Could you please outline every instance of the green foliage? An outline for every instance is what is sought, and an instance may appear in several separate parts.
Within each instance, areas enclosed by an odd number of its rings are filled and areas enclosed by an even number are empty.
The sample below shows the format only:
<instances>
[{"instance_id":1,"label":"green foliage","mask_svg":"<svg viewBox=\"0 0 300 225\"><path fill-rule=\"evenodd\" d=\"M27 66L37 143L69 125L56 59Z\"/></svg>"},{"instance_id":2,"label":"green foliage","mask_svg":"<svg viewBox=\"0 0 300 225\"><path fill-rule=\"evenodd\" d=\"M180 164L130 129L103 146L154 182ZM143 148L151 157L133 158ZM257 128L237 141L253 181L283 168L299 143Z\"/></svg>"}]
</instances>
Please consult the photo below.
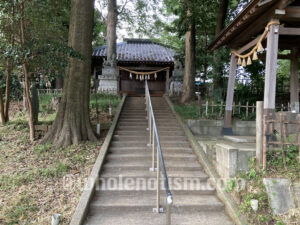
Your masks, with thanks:
<instances>
[{"instance_id":1,"label":"green foliage","mask_svg":"<svg viewBox=\"0 0 300 225\"><path fill-rule=\"evenodd\" d=\"M103 21L102 20L101 12L96 8L95 7L94 21L93 38L93 46L95 47L102 46L105 44L104 42L106 34L106 27Z\"/></svg>"},{"instance_id":2,"label":"green foliage","mask_svg":"<svg viewBox=\"0 0 300 225\"><path fill-rule=\"evenodd\" d=\"M113 107L111 108L116 108L119 104L121 99L120 98L119 96L115 95L106 94L100 93L96 93L98 94L92 94L91 96L90 105L92 109L95 109L97 106L98 104L99 109L104 111L108 111L109 106Z\"/></svg>"},{"instance_id":3,"label":"green foliage","mask_svg":"<svg viewBox=\"0 0 300 225\"><path fill-rule=\"evenodd\" d=\"M23 95L21 84L20 84L18 76L17 71L13 71L12 76L11 74L10 91L10 98L14 100L20 100L22 97L22 93ZM4 71L0 70L0 86L2 93L5 93L6 84L5 79L6 81L6 76L4 73Z\"/></svg>"},{"instance_id":4,"label":"green foliage","mask_svg":"<svg viewBox=\"0 0 300 225\"><path fill-rule=\"evenodd\" d=\"M174 108L177 113L185 120L190 119L197 119L199 118L198 111L197 107L194 105L182 105L174 104Z\"/></svg>"},{"instance_id":5,"label":"green foliage","mask_svg":"<svg viewBox=\"0 0 300 225\"><path fill-rule=\"evenodd\" d=\"M19 200L16 205L12 206L9 210L7 217L9 220L10 221L6 224L8 225L12 225L19 224L19 220L20 218L25 219L27 219L30 212L34 212L38 211L38 206L34 201L33 199L29 197L21 196Z\"/></svg>"},{"instance_id":6,"label":"green foliage","mask_svg":"<svg viewBox=\"0 0 300 225\"><path fill-rule=\"evenodd\" d=\"M297 146L290 145L285 147L286 162L286 166L285 168L281 150L281 149L268 150L267 153L267 172L271 174L275 171L279 174L281 175L288 176L291 180L295 180L300 179L300 165L298 161L299 151Z\"/></svg>"},{"instance_id":7,"label":"green foliage","mask_svg":"<svg viewBox=\"0 0 300 225\"><path fill-rule=\"evenodd\" d=\"M237 184L236 185L236 180L235 179L231 179L228 181L227 182L225 190L228 192L231 192L235 189Z\"/></svg>"},{"instance_id":8,"label":"green foliage","mask_svg":"<svg viewBox=\"0 0 300 225\"><path fill-rule=\"evenodd\" d=\"M51 149L51 144L47 144L45 145L38 145L34 146L33 150L36 154L40 155L43 154Z\"/></svg>"}]
</instances>

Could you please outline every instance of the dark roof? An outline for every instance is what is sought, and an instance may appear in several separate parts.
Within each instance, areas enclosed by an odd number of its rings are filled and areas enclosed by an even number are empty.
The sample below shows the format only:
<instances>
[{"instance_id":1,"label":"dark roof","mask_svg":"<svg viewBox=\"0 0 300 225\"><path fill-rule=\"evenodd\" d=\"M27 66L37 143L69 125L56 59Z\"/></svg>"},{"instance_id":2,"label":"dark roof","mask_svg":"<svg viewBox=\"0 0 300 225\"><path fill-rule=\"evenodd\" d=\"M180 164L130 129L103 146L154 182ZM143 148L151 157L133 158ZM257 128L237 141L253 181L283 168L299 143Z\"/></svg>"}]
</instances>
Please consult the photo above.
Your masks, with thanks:
<instances>
[{"instance_id":1,"label":"dark roof","mask_svg":"<svg viewBox=\"0 0 300 225\"><path fill-rule=\"evenodd\" d=\"M117 46L117 61L130 62L154 62L169 63L173 63L174 59L175 51L170 48L154 42L148 39L124 39L124 42L118 43ZM107 55L106 46L102 46L97 48L93 51L93 57L106 57Z\"/></svg>"},{"instance_id":2,"label":"dark roof","mask_svg":"<svg viewBox=\"0 0 300 225\"><path fill-rule=\"evenodd\" d=\"M271 18L274 18L276 9L285 9L289 5L295 1L293 0L252 0L245 8L225 29L219 33L216 37L210 44L208 48L211 50L216 50L222 46L226 45L230 48L239 48L247 43L252 40L264 31L265 26L267 25ZM283 23L288 23L283 16L280 20Z\"/></svg>"}]
</instances>

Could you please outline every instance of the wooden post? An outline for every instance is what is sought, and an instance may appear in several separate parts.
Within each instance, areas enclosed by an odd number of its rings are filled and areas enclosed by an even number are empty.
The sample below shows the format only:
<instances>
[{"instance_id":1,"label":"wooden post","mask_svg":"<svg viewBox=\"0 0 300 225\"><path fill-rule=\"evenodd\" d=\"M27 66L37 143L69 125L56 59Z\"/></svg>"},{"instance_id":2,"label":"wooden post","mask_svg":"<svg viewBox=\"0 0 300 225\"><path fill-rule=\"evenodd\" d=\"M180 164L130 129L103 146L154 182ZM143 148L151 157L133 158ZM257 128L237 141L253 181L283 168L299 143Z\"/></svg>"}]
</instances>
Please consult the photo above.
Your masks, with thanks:
<instances>
[{"instance_id":1,"label":"wooden post","mask_svg":"<svg viewBox=\"0 0 300 225\"><path fill-rule=\"evenodd\" d=\"M198 110L199 120L202 116L202 106L201 95L199 92L198 99Z\"/></svg>"},{"instance_id":2,"label":"wooden post","mask_svg":"<svg viewBox=\"0 0 300 225\"><path fill-rule=\"evenodd\" d=\"M249 113L249 104L247 100L246 107L246 117L248 117Z\"/></svg>"},{"instance_id":3,"label":"wooden post","mask_svg":"<svg viewBox=\"0 0 300 225\"><path fill-rule=\"evenodd\" d=\"M221 101L221 104L219 113L219 117L223 116L222 115L223 107L223 101Z\"/></svg>"},{"instance_id":4,"label":"wooden post","mask_svg":"<svg viewBox=\"0 0 300 225\"><path fill-rule=\"evenodd\" d=\"M290 93L291 111L293 111L297 113L299 113L299 69L298 52L298 48L292 48L291 53L291 57L290 76Z\"/></svg>"},{"instance_id":5,"label":"wooden post","mask_svg":"<svg viewBox=\"0 0 300 225\"><path fill-rule=\"evenodd\" d=\"M208 116L208 101L206 101L206 116Z\"/></svg>"},{"instance_id":6,"label":"wooden post","mask_svg":"<svg viewBox=\"0 0 300 225\"><path fill-rule=\"evenodd\" d=\"M170 72L170 68L167 68L166 73L166 82L165 93L168 97L169 93L169 84Z\"/></svg>"},{"instance_id":7,"label":"wooden post","mask_svg":"<svg viewBox=\"0 0 300 225\"><path fill-rule=\"evenodd\" d=\"M257 101L256 104L256 161L257 169L259 169L260 168L262 164L263 152L263 102L261 101Z\"/></svg>"},{"instance_id":8,"label":"wooden post","mask_svg":"<svg viewBox=\"0 0 300 225\"><path fill-rule=\"evenodd\" d=\"M212 106L211 104L212 110L212 114L214 114L214 101L212 101Z\"/></svg>"},{"instance_id":9,"label":"wooden post","mask_svg":"<svg viewBox=\"0 0 300 225\"><path fill-rule=\"evenodd\" d=\"M286 167L286 160L284 147L285 147L284 131L284 118L282 113L280 113L280 136L281 136L280 140L281 144L282 156L284 164L285 169Z\"/></svg>"},{"instance_id":10,"label":"wooden post","mask_svg":"<svg viewBox=\"0 0 300 225\"><path fill-rule=\"evenodd\" d=\"M267 129L268 131L267 127L268 125L267 121L267 117L265 114L263 117L263 155L262 159L263 163L263 170L267 169L266 168L266 160L267 144Z\"/></svg>"},{"instance_id":11,"label":"wooden post","mask_svg":"<svg viewBox=\"0 0 300 225\"><path fill-rule=\"evenodd\" d=\"M239 102L239 116L241 113L241 102Z\"/></svg>"},{"instance_id":12,"label":"wooden post","mask_svg":"<svg viewBox=\"0 0 300 225\"><path fill-rule=\"evenodd\" d=\"M228 84L227 90L225 114L224 121L223 134L230 135L232 135L232 127L231 123L232 119L232 108L234 93L235 80L236 76L237 64L237 58L232 53L231 57L230 66L230 70Z\"/></svg>"},{"instance_id":13,"label":"wooden post","mask_svg":"<svg viewBox=\"0 0 300 225\"><path fill-rule=\"evenodd\" d=\"M298 115L298 147L299 153L298 160L300 164L300 115Z\"/></svg>"},{"instance_id":14,"label":"wooden post","mask_svg":"<svg viewBox=\"0 0 300 225\"><path fill-rule=\"evenodd\" d=\"M274 115L275 109L275 104L276 84L277 62L278 55L278 51L279 29L279 25L275 24L271 25L270 24L269 31L267 37L267 44L266 65L265 85L264 90L264 115Z\"/></svg>"}]
</instances>

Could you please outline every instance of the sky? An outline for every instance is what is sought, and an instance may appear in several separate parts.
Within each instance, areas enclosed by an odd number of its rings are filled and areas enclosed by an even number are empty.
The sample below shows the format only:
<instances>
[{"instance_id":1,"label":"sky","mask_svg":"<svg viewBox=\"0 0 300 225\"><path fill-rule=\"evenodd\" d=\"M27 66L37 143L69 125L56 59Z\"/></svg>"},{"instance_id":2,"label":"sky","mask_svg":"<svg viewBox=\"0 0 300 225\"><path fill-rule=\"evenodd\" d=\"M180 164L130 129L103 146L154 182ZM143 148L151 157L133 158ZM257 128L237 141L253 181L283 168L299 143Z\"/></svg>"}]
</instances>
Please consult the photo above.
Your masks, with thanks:
<instances>
[{"instance_id":1,"label":"sky","mask_svg":"<svg viewBox=\"0 0 300 225\"><path fill-rule=\"evenodd\" d=\"M123 41L124 38L149 38L146 34L144 35L141 33L135 33L134 30L130 24L126 22L119 20L119 25L117 29L117 41L119 42ZM163 8L163 0L157 0L157 4L156 6L157 10L155 11L149 7L147 13L148 19L153 22L154 24L154 20L151 20L152 16L154 15L158 16L160 20L165 22L166 23L171 23L174 19L174 17L166 16L162 14L162 13L158 10ZM119 6L123 6L125 2L126 4L125 10L132 11L134 11L135 6L134 4L135 0L117 0L118 7ZM107 15L107 9L103 2L106 2L104 1L96 0L95 2L95 6L103 15L105 18ZM135 28L137 28L139 24L135 23ZM160 34L158 34L156 38L158 38ZM151 22L150 23L147 25L151 25Z\"/></svg>"}]
</instances>

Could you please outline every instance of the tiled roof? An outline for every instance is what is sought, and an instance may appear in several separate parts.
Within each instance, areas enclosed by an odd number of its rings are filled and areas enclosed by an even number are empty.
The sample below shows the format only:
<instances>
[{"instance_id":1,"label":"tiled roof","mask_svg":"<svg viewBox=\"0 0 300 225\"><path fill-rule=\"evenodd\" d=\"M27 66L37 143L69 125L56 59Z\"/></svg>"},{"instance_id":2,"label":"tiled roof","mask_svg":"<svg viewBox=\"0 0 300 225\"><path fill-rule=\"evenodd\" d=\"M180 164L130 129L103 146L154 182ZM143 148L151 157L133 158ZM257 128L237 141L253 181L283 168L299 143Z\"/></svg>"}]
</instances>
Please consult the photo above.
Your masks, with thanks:
<instances>
[{"instance_id":1,"label":"tiled roof","mask_svg":"<svg viewBox=\"0 0 300 225\"><path fill-rule=\"evenodd\" d=\"M144 62L161 62L170 63L174 62L175 51L172 49L153 42L151 40L139 39L126 39L122 42L117 44L117 61ZM93 53L93 57L106 57L107 52L106 50L106 46L102 46L95 49Z\"/></svg>"}]
</instances>

